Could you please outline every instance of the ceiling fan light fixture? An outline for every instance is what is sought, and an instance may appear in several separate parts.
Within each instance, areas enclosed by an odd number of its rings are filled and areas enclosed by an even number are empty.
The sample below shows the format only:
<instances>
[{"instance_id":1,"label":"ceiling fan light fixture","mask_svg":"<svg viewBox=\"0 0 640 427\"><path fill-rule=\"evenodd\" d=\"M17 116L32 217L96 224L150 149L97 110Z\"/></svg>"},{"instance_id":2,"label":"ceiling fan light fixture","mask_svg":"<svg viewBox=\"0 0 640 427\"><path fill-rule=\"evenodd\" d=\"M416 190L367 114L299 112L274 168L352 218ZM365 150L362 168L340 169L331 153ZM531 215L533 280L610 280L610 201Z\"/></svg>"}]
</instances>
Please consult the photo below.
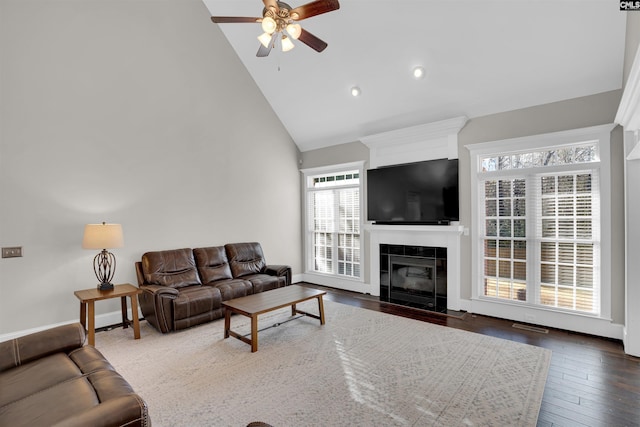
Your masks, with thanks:
<instances>
[{"instance_id":1,"label":"ceiling fan light fixture","mask_svg":"<svg viewBox=\"0 0 640 427\"><path fill-rule=\"evenodd\" d=\"M359 87L355 86L353 87L352 87L350 91L352 96L355 97L357 97L361 95L361 90Z\"/></svg>"},{"instance_id":2,"label":"ceiling fan light fixture","mask_svg":"<svg viewBox=\"0 0 640 427\"><path fill-rule=\"evenodd\" d=\"M282 50L283 52L287 52L294 48L295 46L291 40L290 38L285 35L283 35L281 40Z\"/></svg>"},{"instance_id":3,"label":"ceiling fan light fixture","mask_svg":"<svg viewBox=\"0 0 640 427\"><path fill-rule=\"evenodd\" d=\"M260 23L264 33L258 37L260 44L256 57L267 57L277 42L276 37L280 38L279 44L283 51L289 51L295 47L292 38L299 41L317 52L322 52L328 46L326 42L302 28L297 21L334 11L340 8L339 0L313 0L309 3L293 8L284 1L278 0L262 0L263 6L261 17L233 16L212 16L211 21L216 24L231 23ZM271 39L267 40L270 34Z\"/></svg>"},{"instance_id":4,"label":"ceiling fan light fixture","mask_svg":"<svg viewBox=\"0 0 640 427\"><path fill-rule=\"evenodd\" d=\"M262 21L261 25L264 32L269 34L273 34L277 28L277 24L275 20L268 16L262 19Z\"/></svg>"},{"instance_id":5,"label":"ceiling fan light fixture","mask_svg":"<svg viewBox=\"0 0 640 427\"><path fill-rule=\"evenodd\" d=\"M420 66L416 66L413 70L412 74L415 79L420 79L424 77L425 75L425 71L424 67Z\"/></svg>"},{"instance_id":6,"label":"ceiling fan light fixture","mask_svg":"<svg viewBox=\"0 0 640 427\"><path fill-rule=\"evenodd\" d=\"M286 30L289 35L294 39L298 39L300 35L302 30L300 24L292 23L291 23L286 26Z\"/></svg>"},{"instance_id":7,"label":"ceiling fan light fixture","mask_svg":"<svg viewBox=\"0 0 640 427\"><path fill-rule=\"evenodd\" d=\"M271 35L266 32L257 37L260 42L265 48L269 48L272 39L272 35Z\"/></svg>"}]
</instances>

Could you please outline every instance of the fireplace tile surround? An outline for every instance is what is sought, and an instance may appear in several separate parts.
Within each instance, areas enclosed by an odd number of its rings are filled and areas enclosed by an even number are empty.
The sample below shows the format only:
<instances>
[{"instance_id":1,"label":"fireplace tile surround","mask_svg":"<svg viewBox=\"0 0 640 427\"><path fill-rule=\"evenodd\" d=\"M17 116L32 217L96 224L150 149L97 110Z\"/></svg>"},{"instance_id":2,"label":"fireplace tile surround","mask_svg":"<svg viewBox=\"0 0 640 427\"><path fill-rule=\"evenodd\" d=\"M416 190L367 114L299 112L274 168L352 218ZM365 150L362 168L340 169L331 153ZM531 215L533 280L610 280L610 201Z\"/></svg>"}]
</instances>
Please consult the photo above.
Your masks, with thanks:
<instances>
[{"instance_id":1,"label":"fireplace tile surround","mask_svg":"<svg viewBox=\"0 0 640 427\"><path fill-rule=\"evenodd\" d=\"M381 244L380 249L380 300L406 306L444 313L447 312L447 249L438 247L410 246Z\"/></svg>"},{"instance_id":2,"label":"fireplace tile surround","mask_svg":"<svg viewBox=\"0 0 640 427\"><path fill-rule=\"evenodd\" d=\"M447 268L446 289L446 310L460 311L460 242L464 227L457 224L440 226L434 225L391 225L369 224L364 227L369 234L369 252L370 258L369 273L372 295L380 297L380 278L381 266L380 262L381 256L380 245L416 246L430 248L442 248L446 250L446 264Z\"/></svg>"}]
</instances>

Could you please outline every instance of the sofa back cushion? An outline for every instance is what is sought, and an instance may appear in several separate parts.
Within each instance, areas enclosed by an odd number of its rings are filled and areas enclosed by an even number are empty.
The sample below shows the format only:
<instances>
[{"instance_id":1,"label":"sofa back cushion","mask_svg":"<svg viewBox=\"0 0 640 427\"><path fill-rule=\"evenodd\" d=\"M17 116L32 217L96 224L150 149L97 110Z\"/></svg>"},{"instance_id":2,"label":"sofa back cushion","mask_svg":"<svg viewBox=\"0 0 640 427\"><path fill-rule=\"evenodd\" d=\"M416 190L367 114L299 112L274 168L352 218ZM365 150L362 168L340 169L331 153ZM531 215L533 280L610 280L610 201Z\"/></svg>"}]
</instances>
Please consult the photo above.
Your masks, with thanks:
<instances>
[{"instance_id":1,"label":"sofa back cushion","mask_svg":"<svg viewBox=\"0 0 640 427\"><path fill-rule=\"evenodd\" d=\"M240 243L226 244L225 247L229 261L230 266L233 277L240 277L252 274L262 273L266 267L266 261L260 244L256 242L252 242L250 243Z\"/></svg>"},{"instance_id":2,"label":"sofa back cushion","mask_svg":"<svg viewBox=\"0 0 640 427\"><path fill-rule=\"evenodd\" d=\"M193 255L193 251L188 247L183 249L168 250L144 253L142 257L142 267L145 281L149 284L159 285L177 288L201 284L197 271Z\"/></svg>"},{"instance_id":3,"label":"sofa back cushion","mask_svg":"<svg viewBox=\"0 0 640 427\"><path fill-rule=\"evenodd\" d=\"M203 283L206 284L225 279L231 279L232 275L224 246L219 246L217 247L197 248L193 250L196 264L199 274Z\"/></svg>"},{"instance_id":4,"label":"sofa back cushion","mask_svg":"<svg viewBox=\"0 0 640 427\"><path fill-rule=\"evenodd\" d=\"M0 343L0 373L35 360L41 359L55 353L67 353L75 349L83 346L86 337L84 327L78 323L75 323L51 328L9 340ZM2 393L0 393L0 406L2 406Z\"/></svg>"}]
</instances>

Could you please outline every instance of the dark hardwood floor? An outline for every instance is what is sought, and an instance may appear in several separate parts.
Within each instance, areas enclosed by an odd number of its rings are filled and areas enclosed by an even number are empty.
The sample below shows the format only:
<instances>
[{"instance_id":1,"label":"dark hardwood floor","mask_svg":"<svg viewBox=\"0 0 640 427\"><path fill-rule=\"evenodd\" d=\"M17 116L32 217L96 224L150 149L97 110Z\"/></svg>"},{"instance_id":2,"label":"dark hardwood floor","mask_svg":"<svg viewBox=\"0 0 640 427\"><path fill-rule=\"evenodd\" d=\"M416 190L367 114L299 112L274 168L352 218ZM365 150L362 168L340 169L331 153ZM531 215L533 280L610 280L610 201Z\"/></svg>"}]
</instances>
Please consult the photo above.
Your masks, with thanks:
<instances>
[{"instance_id":1,"label":"dark hardwood floor","mask_svg":"<svg viewBox=\"0 0 640 427\"><path fill-rule=\"evenodd\" d=\"M552 357L537 426L640 426L640 358L625 355L621 341L560 330L549 329L548 334L513 328L514 322L485 316L462 313L450 316L413 309L382 302L376 297L305 283L298 283L305 286L326 290L328 300L414 319L542 347L552 350Z\"/></svg>"}]
</instances>

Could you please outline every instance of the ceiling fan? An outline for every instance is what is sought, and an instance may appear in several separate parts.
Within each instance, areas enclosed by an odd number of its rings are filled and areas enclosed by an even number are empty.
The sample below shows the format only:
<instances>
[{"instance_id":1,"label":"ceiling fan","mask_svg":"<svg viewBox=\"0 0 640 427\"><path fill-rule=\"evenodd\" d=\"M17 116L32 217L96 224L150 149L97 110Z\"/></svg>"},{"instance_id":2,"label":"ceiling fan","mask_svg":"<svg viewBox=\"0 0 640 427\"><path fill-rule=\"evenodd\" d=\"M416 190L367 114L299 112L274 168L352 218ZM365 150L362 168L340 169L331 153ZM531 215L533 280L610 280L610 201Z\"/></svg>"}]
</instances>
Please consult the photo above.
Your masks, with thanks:
<instances>
[{"instance_id":1,"label":"ceiling fan","mask_svg":"<svg viewBox=\"0 0 640 427\"><path fill-rule=\"evenodd\" d=\"M261 23L264 33L258 37L261 44L256 56L261 57L267 57L278 39L284 52L290 50L295 46L290 38L296 39L307 45L318 52L322 52L327 47L327 43L302 28L297 22L304 19L339 9L339 0L319 0L294 8L286 3L275 0L262 0L265 6L261 18L247 17L234 17L212 16L211 20L215 23Z\"/></svg>"}]
</instances>

